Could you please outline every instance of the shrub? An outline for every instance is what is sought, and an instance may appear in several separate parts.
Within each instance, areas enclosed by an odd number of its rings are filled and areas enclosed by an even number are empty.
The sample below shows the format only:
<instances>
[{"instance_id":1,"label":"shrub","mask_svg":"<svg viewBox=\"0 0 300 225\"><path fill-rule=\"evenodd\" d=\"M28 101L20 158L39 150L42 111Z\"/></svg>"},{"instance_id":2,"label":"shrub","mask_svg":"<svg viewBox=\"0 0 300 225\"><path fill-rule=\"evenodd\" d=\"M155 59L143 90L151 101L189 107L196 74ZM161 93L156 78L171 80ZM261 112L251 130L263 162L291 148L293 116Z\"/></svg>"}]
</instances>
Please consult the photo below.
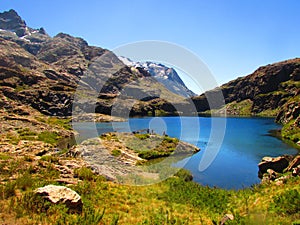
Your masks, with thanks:
<instances>
[{"instance_id":1,"label":"shrub","mask_svg":"<svg viewBox=\"0 0 300 225\"><path fill-rule=\"evenodd\" d=\"M116 157L120 156L121 155L121 151L119 149L116 149L112 150L112 155Z\"/></svg>"},{"instance_id":2,"label":"shrub","mask_svg":"<svg viewBox=\"0 0 300 225\"><path fill-rule=\"evenodd\" d=\"M184 169L180 169L174 176L176 176L183 180L187 182L190 181L194 180L193 179L193 177L190 171Z\"/></svg>"},{"instance_id":3,"label":"shrub","mask_svg":"<svg viewBox=\"0 0 300 225\"><path fill-rule=\"evenodd\" d=\"M80 178L78 179L90 181L96 180L97 177L96 176L90 168L82 167L83 168L75 169L74 174L74 176Z\"/></svg>"}]
</instances>

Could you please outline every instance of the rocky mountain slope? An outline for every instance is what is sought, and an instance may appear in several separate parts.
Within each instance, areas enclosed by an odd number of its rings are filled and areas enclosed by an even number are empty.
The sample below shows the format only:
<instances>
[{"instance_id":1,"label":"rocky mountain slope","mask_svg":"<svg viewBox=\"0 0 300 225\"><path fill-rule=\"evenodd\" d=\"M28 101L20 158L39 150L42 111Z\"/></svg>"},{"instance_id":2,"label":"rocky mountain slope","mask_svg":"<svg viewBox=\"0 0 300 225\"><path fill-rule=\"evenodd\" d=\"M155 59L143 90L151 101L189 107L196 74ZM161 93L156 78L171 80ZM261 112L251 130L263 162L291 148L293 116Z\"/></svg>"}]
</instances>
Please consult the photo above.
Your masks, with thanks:
<instances>
[{"instance_id":1,"label":"rocky mountain slope","mask_svg":"<svg viewBox=\"0 0 300 225\"><path fill-rule=\"evenodd\" d=\"M156 80L163 84L166 88L174 93L182 96L187 98L190 97L195 96L195 93L188 89L177 73L175 69L167 67L167 66L157 63L151 62L134 62L131 60L125 57L120 56L119 58L122 62L128 66L133 66L137 68L142 68L149 72Z\"/></svg>"},{"instance_id":2,"label":"rocky mountain slope","mask_svg":"<svg viewBox=\"0 0 300 225\"><path fill-rule=\"evenodd\" d=\"M220 88L224 96L225 104L222 101L215 105L219 107L212 107L210 111L217 114L238 115L272 116L276 117L276 121L284 124L288 124L283 130L283 136L295 142L300 141L300 58L287 60L258 68L255 72L247 76L238 78L223 85ZM199 112L207 112L210 108L207 100L207 96L210 96L213 100L217 89L215 89L193 98L193 100Z\"/></svg>"},{"instance_id":3,"label":"rocky mountain slope","mask_svg":"<svg viewBox=\"0 0 300 225\"><path fill-rule=\"evenodd\" d=\"M87 42L80 38L73 37L67 34L61 33L52 38L47 34L43 28L37 29L30 28L13 9L0 14L0 87L0 95L16 102L30 106L46 115L65 116L70 116L72 112L72 104L75 92L81 79L85 81L84 88L85 94L93 90L97 96L94 102L87 98L82 98L77 106L92 109L97 113L110 114L115 99L121 96L135 101L130 114L135 115L153 115L157 113L173 113L174 109L169 102L183 100L183 98L171 92L158 82L145 70L132 68L125 65L110 51L99 47L89 46ZM128 101L122 101L121 108L128 108Z\"/></svg>"}]
</instances>

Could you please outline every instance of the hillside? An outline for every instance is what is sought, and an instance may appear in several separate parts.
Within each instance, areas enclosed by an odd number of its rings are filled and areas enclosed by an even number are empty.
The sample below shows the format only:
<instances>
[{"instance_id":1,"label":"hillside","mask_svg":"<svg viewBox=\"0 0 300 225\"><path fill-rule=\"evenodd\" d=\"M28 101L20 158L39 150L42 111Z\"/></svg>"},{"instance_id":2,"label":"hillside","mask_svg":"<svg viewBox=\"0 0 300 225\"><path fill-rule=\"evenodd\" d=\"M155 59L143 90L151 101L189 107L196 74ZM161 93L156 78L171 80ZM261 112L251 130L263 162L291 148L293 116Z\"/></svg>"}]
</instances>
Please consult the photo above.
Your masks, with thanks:
<instances>
[{"instance_id":1,"label":"hillside","mask_svg":"<svg viewBox=\"0 0 300 225\"><path fill-rule=\"evenodd\" d=\"M100 137L107 151L101 151L98 145L100 138L73 146L75 132L70 125L72 112L86 113L76 120L99 121L122 120L108 116L116 100L120 100L118 107L120 115L130 107L130 115L168 115L176 114L174 106L179 105L187 113L192 112L182 97L172 93L151 77L151 74L143 69L126 66L111 51L98 47L90 46L85 40L61 33L51 38L43 28L35 29L28 27L26 23L14 10L0 14L0 219L0 223L9 225L30 224L164 224L299 224L300 177L296 176L279 182L266 183L238 191L207 187L191 181L193 176L187 171L181 170L174 174L169 167L156 167L156 163L152 164L146 160L161 160L163 156L178 156L181 160L199 150L172 137L141 133L105 134ZM277 115L276 121L286 124L282 130L283 136L297 142L299 138L299 59L294 59L260 68L253 74L230 82L221 87L225 97L226 106L221 109L215 109L216 114L226 112L235 115ZM50 184L73 189L81 206L79 211L73 211L69 208L74 202L72 198L62 201L50 202L45 195L37 195L37 189ZM139 186L141 177L132 176L132 166L151 165L142 175L144 184L159 178L165 180L156 184ZM204 95L193 98L199 112L206 112L210 109ZM124 172L129 176L128 182L135 185L123 185L110 181L119 178L121 183ZM113 171L109 166L113 165L121 170ZM163 177L155 173L157 169L161 170ZM98 163L102 161L108 166L104 168ZM58 193L58 197L71 197ZM166 163L173 164L172 157ZM214 90L205 94L214 95ZM94 111L98 114L95 119Z\"/></svg>"},{"instance_id":2,"label":"hillside","mask_svg":"<svg viewBox=\"0 0 300 225\"><path fill-rule=\"evenodd\" d=\"M207 95L214 99L215 94L213 93L217 90L212 90L193 98L193 101L197 108L198 112L203 113L211 112L215 114L222 114L242 116L271 116L276 118L276 122L286 125L282 131L283 138L290 139L296 143L300 140L300 84L300 58L287 60L258 68L255 72L244 77L240 77L221 86L220 89L224 95L225 105L224 102L220 102L216 105L223 106L214 108L210 111L209 105L207 101Z\"/></svg>"},{"instance_id":3,"label":"hillside","mask_svg":"<svg viewBox=\"0 0 300 225\"><path fill-rule=\"evenodd\" d=\"M181 97L171 92L158 82L145 70L132 68L125 65L110 51L99 47L89 46L87 42L80 38L73 37L67 34L61 33L52 38L46 32L43 28L37 29L30 28L13 9L0 14L0 42L1 95L13 101L23 104L29 105L43 114L55 116L70 116L72 112L72 103L74 94L78 87L79 81L85 81L84 88L85 94L93 90L95 94L93 102L88 98L80 98L80 102L77 106L82 106L83 113L95 113L110 114L114 100L120 96L136 101L130 113L134 115L149 115L175 113L169 102L175 102L185 100ZM128 108L128 101L122 101L121 108Z\"/></svg>"}]
</instances>

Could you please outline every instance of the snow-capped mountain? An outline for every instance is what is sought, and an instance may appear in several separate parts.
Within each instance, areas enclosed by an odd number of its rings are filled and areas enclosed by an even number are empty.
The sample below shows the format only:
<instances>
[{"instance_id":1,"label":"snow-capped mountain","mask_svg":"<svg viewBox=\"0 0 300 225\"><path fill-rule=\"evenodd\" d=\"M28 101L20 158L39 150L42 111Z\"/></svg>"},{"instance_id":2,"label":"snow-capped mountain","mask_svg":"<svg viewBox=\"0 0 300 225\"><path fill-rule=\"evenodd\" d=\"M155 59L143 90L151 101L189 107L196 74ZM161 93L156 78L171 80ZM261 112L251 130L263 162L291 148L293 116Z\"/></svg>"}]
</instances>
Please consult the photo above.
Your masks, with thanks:
<instances>
[{"instance_id":1,"label":"snow-capped mountain","mask_svg":"<svg viewBox=\"0 0 300 225\"><path fill-rule=\"evenodd\" d=\"M175 70L159 63L149 62L135 62L131 60L128 58L121 56L119 56L119 58L125 65L135 67L140 67L144 69L150 73L155 79L161 83L168 89L173 92L173 93L178 94L184 97L190 97L195 96L195 93L188 89Z\"/></svg>"}]
</instances>

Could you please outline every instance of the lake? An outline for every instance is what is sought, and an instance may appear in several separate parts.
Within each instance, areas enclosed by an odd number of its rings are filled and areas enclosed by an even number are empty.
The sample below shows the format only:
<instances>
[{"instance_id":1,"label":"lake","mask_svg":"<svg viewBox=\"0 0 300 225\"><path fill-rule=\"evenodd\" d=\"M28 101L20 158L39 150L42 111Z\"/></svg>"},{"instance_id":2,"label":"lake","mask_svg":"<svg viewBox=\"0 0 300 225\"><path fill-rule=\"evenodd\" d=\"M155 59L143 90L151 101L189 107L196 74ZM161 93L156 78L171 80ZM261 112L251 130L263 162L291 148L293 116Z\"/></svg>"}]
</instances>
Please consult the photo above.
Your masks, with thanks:
<instances>
[{"instance_id":1,"label":"lake","mask_svg":"<svg viewBox=\"0 0 300 225\"><path fill-rule=\"evenodd\" d=\"M165 133L170 136L179 138L180 140L188 142L199 147L201 151L193 156L180 161L172 166L181 167L189 170L193 175L194 181L203 185L214 186L227 189L239 189L251 186L260 182L258 175L258 164L264 156L269 156L274 157L285 154L296 154L297 150L278 139L269 135L270 130L280 129L282 127L275 123L273 118L245 118L199 117L148 117L144 118L131 118L126 122L100 123L77 123L73 126L80 134L81 139L91 138L103 133L112 131L123 132L147 129L156 133L161 134Z\"/></svg>"}]
</instances>

